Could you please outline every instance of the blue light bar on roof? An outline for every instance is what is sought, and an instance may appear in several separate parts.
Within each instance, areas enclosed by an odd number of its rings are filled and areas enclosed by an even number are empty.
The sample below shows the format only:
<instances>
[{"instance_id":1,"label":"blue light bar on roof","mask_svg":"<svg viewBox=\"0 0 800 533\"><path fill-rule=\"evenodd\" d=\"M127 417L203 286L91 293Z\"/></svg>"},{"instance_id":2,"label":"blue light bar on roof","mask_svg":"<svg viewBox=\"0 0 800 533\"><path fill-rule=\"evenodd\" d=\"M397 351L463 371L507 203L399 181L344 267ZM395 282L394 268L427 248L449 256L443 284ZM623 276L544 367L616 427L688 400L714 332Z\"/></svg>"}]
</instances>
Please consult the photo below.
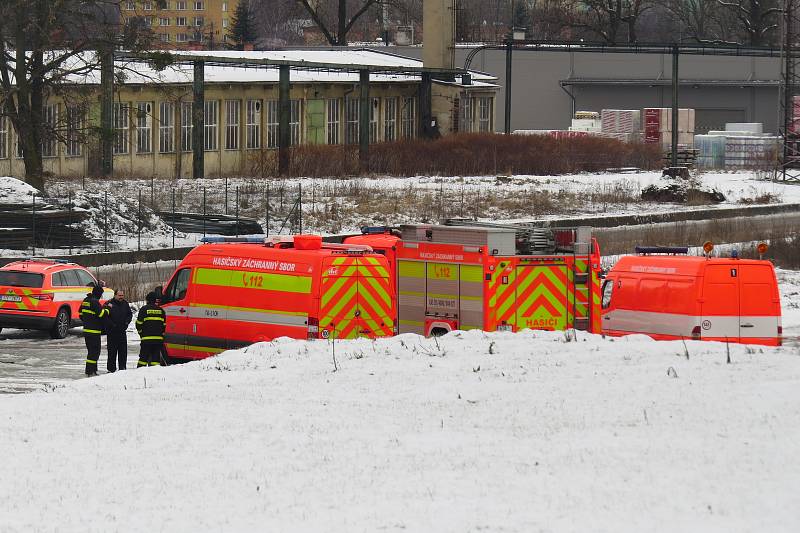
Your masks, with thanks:
<instances>
[{"instance_id":1,"label":"blue light bar on roof","mask_svg":"<svg viewBox=\"0 0 800 533\"><path fill-rule=\"evenodd\" d=\"M255 243L264 244L264 237L227 237L217 236L215 237L205 237L201 239L201 243Z\"/></svg>"}]
</instances>

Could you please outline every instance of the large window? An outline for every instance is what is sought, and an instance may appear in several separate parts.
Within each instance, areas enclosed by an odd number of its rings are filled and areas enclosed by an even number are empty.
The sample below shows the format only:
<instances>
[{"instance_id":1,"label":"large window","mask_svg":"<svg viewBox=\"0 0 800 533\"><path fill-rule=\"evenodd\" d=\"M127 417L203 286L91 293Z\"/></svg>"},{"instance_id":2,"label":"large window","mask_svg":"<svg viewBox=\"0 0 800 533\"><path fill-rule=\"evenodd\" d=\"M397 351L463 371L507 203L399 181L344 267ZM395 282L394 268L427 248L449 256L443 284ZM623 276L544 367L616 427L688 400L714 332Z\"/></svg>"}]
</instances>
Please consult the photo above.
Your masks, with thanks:
<instances>
[{"instance_id":1,"label":"large window","mask_svg":"<svg viewBox=\"0 0 800 533\"><path fill-rule=\"evenodd\" d=\"M267 148L277 148L279 142L278 138L279 134L278 105L278 101L274 100L269 100L267 103Z\"/></svg>"},{"instance_id":2,"label":"large window","mask_svg":"<svg viewBox=\"0 0 800 533\"><path fill-rule=\"evenodd\" d=\"M289 124L290 128L291 144L293 146L299 145L302 141L301 130L301 100L290 100L290 119Z\"/></svg>"},{"instance_id":3,"label":"large window","mask_svg":"<svg viewBox=\"0 0 800 533\"><path fill-rule=\"evenodd\" d=\"M175 130L174 126L175 118L175 104L171 102L161 102L159 108L159 153L172 153L175 149Z\"/></svg>"},{"instance_id":4,"label":"large window","mask_svg":"<svg viewBox=\"0 0 800 533\"><path fill-rule=\"evenodd\" d=\"M152 152L152 118L153 104L150 102L137 102L136 127L137 153L146 154Z\"/></svg>"},{"instance_id":5,"label":"large window","mask_svg":"<svg viewBox=\"0 0 800 533\"><path fill-rule=\"evenodd\" d=\"M246 149L259 149L261 146L261 114L262 104L261 100L247 100L246 109Z\"/></svg>"},{"instance_id":6,"label":"large window","mask_svg":"<svg viewBox=\"0 0 800 533\"><path fill-rule=\"evenodd\" d=\"M360 103L357 98L347 98L345 101L345 144L359 144L359 127Z\"/></svg>"},{"instance_id":7,"label":"large window","mask_svg":"<svg viewBox=\"0 0 800 533\"><path fill-rule=\"evenodd\" d=\"M417 129L416 120L416 101L414 97L403 98L402 121L402 134L403 138L415 138Z\"/></svg>"},{"instance_id":8,"label":"large window","mask_svg":"<svg viewBox=\"0 0 800 533\"><path fill-rule=\"evenodd\" d=\"M390 97L385 99L384 104L384 142L390 142L397 140L397 97Z\"/></svg>"},{"instance_id":9,"label":"large window","mask_svg":"<svg viewBox=\"0 0 800 533\"><path fill-rule=\"evenodd\" d=\"M194 103L191 102L181 102L181 150L184 152L189 152L193 150L192 131L193 133L192 107Z\"/></svg>"},{"instance_id":10,"label":"large window","mask_svg":"<svg viewBox=\"0 0 800 533\"><path fill-rule=\"evenodd\" d=\"M226 122L225 139L225 150L239 150L240 128L240 100L225 100L225 118Z\"/></svg>"},{"instance_id":11,"label":"large window","mask_svg":"<svg viewBox=\"0 0 800 533\"><path fill-rule=\"evenodd\" d=\"M114 103L113 110L114 143L113 150L114 154L127 154L129 150L128 146L129 122L129 109L127 105L123 103Z\"/></svg>"},{"instance_id":12,"label":"large window","mask_svg":"<svg viewBox=\"0 0 800 533\"><path fill-rule=\"evenodd\" d=\"M461 115L462 117L462 123L459 129L464 132L470 132L474 131L474 99L471 97L464 97L461 99L462 111Z\"/></svg>"},{"instance_id":13,"label":"large window","mask_svg":"<svg viewBox=\"0 0 800 533\"><path fill-rule=\"evenodd\" d=\"M84 126L84 109L79 106L66 106L66 155L69 157L78 157L82 155L82 147L83 145L81 137Z\"/></svg>"},{"instance_id":14,"label":"large window","mask_svg":"<svg viewBox=\"0 0 800 533\"><path fill-rule=\"evenodd\" d=\"M380 98L370 98L369 128L369 143L377 143L379 140L379 127L380 105Z\"/></svg>"},{"instance_id":15,"label":"large window","mask_svg":"<svg viewBox=\"0 0 800 533\"><path fill-rule=\"evenodd\" d=\"M479 107L478 122L478 128L480 132L491 132L492 114L492 97L480 97L478 100Z\"/></svg>"},{"instance_id":16,"label":"large window","mask_svg":"<svg viewBox=\"0 0 800 533\"><path fill-rule=\"evenodd\" d=\"M340 144L341 104L339 99L329 99L327 102L327 144L332 145Z\"/></svg>"},{"instance_id":17,"label":"large window","mask_svg":"<svg viewBox=\"0 0 800 533\"><path fill-rule=\"evenodd\" d=\"M43 133L42 146L42 157L55 157L58 155L57 150L57 140L56 129L58 125L58 104L53 104L44 106L44 120L46 125L46 129Z\"/></svg>"},{"instance_id":18,"label":"large window","mask_svg":"<svg viewBox=\"0 0 800 533\"><path fill-rule=\"evenodd\" d=\"M0 116L0 159L4 159L8 158L9 126L8 128L9 121L6 116Z\"/></svg>"},{"instance_id":19,"label":"large window","mask_svg":"<svg viewBox=\"0 0 800 533\"><path fill-rule=\"evenodd\" d=\"M212 100L204 102L204 149L207 151L216 151L218 147L219 108L218 101Z\"/></svg>"}]
</instances>

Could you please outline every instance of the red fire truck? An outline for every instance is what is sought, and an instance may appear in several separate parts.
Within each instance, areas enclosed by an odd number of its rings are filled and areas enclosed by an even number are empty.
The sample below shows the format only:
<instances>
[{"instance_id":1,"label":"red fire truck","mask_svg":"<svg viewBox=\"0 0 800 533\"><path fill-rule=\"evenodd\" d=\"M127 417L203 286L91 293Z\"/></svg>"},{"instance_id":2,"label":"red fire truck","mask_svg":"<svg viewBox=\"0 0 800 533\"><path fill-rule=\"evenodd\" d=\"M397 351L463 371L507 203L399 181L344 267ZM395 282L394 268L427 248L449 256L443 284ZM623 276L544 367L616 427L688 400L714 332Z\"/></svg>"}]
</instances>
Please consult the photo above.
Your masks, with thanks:
<instances>
[{"instance_id":1,"label":"red fire truck","mask_svg":"<svg viewBox=\"0 0 800 533\"><path fill-rule=\"evenodd\" d=\"M561 330L572 328L601 333L600 249L589 227L551 228L476 223L469 221L452 220L443 225L408 225L397 228L364 228L362 235L345 239L345 243L367 245L386 256L393 274L392 287L397 297L398 332L436 335L455 330L517 331L524 329Z\"/></svg>"}]
</instances>

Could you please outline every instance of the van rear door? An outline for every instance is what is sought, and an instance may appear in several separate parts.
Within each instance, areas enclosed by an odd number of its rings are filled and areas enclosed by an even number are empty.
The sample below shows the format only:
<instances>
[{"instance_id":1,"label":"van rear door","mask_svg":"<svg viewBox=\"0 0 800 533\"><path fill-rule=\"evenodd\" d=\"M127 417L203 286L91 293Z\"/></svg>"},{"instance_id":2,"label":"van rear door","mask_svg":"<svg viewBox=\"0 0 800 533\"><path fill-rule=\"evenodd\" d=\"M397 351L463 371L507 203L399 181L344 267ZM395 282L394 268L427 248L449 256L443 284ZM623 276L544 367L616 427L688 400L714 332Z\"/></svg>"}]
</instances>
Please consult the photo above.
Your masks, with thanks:
<instances>
[{"instance_id":1,"label":"van rear door","mask_svg":"<svg viewBox=\"0 0 800 533\"><path fill-rule=\"evenodd\" d=\"M725 264L710 264L706 266L704 275L702 300L701 335L703 339L735 342L739 342L740 293L739 288L740 276L740 264L732 262Z\"/></svg>"},{"instance_id":2,"label":"van rear door","mask_svg":"<svg viewBox=\"0 0 800 533\"><path fill-rule=\"evenodd\" d=\"M320 329L324 337L343 338L348 339L362 337L388 337L394 334L394 308L391 293L391 282L386 260L378 257L339 257L333 256L323 272L320 294Z\"/></svg>"},{"instance_id":3,"label":"van rear door","mask_svg":"<svg viewBox=\"0 0 800 533\"><path fill-rule=\"evenodd\" d=\"M514 304L515 310L512 320L517 330L528 329L551 330L565 330L568 326L568 274L566 265L524 265L516 267L516 292Z\"/></svg>"},{"instance_id":4,"label":"van rear door","mask_svg":"<svg viewBox=\"0 0 800 533\"><path fill-rule=\"evenodd\" d=\"M767 264L747 264L741 266L739 271L740 293L740 332L741 342L749 342L762 343L766 341L773 341L777 344L780 321L780 302L773 268Z\"/></svg>"}]
</instances>

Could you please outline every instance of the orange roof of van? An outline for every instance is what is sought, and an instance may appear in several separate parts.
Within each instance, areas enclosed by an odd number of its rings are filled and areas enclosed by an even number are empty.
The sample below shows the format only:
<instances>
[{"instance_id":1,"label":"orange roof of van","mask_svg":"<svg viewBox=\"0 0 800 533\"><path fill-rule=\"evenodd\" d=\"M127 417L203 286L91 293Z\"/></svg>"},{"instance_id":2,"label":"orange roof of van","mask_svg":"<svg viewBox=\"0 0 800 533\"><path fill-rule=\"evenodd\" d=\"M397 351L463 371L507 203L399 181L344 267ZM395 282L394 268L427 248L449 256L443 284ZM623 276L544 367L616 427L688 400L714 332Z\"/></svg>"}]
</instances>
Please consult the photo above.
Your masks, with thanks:
<instances>
[{"instance_id":1,"label":"orange roof of van","mask_svg":"<svg viewBox=\"0 0 800 533\"><path fill-rule=\"evenodd\" d=\"M703 275L705 267L710 264L729 264L733 262L740 265L747 264L772 264L768 261L764 260L734 259L730 258L708 258L701 256L671 255L634 255L634 256L622 256L612 269L613 272L647 273L692 276L699 276Z\"/></svg>"},{"instance_id":2,"label":"orange roof of van","mask_svg":"<svg viewBox=\"0 0 800 533\"><path fill-rule=\"evenodd\" d=\"M219 254L224 254L235 257L276 258L296 260L311 263L333 255L343 255L341 250L330 249L326 248L307 250L292 248L283 248L267 246L260 243L210 243L198 246L189 252L185 259L197 256L213 256Z\"/></svg>"}]
</instances>

